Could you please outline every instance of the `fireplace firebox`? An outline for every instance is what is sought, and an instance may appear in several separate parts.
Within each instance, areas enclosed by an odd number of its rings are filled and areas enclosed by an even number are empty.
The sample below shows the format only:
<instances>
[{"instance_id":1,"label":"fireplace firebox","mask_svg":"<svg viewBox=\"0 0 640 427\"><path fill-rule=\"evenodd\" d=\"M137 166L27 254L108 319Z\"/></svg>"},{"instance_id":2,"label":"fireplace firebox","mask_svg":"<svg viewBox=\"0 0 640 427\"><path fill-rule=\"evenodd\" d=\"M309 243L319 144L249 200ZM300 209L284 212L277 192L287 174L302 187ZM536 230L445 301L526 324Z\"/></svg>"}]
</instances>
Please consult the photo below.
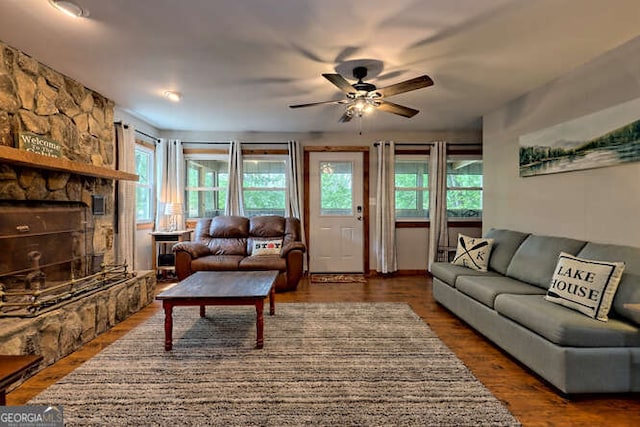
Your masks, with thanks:
<instances>
[{"instance_id":1,"label":"fireplace firebox","mask_svg":"<svg viewBox=\"0 0 640 427\"><path fill-rule=\"evenodd\" d=\"M102 255L93 252L93 224L90 207L81 202L0 202L0 317L33 317L78 298L87 293L102 289L131 277L126 266L105 266L102 262Z\"/></svg>"}]
</instances>

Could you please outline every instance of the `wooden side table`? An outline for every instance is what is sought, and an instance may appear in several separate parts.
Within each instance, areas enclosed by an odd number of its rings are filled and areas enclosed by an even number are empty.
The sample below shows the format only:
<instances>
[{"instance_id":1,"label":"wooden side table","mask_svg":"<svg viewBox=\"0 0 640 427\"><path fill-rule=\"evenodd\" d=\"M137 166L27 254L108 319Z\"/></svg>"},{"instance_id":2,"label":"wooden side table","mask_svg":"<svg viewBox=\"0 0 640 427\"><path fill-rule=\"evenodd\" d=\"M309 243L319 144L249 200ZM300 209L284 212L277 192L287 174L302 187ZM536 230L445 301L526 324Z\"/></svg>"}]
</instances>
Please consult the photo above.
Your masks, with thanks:
<instances>
[{"instance_id":1,"label":"wooden side table","mask_svg":"<svg viewBox=\"0 0 640 427\"><path fill-rule=\"evenodd\" d=\"M191 237L191 230L178 230L176 231L158 231L150 233L152 237L152 269L157 273L161 271L165 272L169 270L174 271L175 269L175 265L171 266L158 266L158 253L159 255L158 247L159 245L172 244L184 241L189 241Z\"/></svg>"},{"instance_id":2,"label":"wooden side table","mask_svg":"<svg viewBox=\"0 0 640 427\"><path fill-rule=\"evenodd\" d=\"M12 384L17 381L30 369L38 365L44 357L35 355L0 355L0 406L6 406L6 389Z\"/></svg>"}]
</instances>

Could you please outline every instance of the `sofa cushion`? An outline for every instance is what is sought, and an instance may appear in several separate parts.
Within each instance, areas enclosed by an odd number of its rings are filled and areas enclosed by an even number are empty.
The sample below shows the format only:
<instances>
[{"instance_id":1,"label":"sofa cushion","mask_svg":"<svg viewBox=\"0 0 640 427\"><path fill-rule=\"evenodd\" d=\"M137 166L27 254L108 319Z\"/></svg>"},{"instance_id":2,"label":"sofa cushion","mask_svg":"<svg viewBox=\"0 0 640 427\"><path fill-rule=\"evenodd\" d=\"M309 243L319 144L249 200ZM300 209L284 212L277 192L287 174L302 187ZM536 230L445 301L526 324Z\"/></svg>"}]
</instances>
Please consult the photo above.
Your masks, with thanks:
<instances>
[{"instance_id":1,"label":"sofa cushion","mask_svg":"<svg viewBox=\"0 0 640 427\"><path fill-rule=\"evenodd\" d=\"M249 227L249 234L253 237L261 237L265 238L274 237L282 237L285 233L285 218L280 216L254 216L249 219L250 222Z\"/></svg>"},{"instance_id":2,"label":"sofa cushion","mask_svg":"<svg viewBox=\"0 0 640 427\"><path fill-rule=\"evenodd\" d=\"M496 277L500 275L495 272L483 272L456 265L446 262L434 262L431 266L431 271L432 276L436 277L442 281L453 287L455 286L456 280L459 276L485 276Z\"/></svg>"},{"instance_id":3,"label":"sofa cushion","mask_svg":"<svg viewBox=\"0 0 640 427\"><path fill-rule=\"evenodd\" d=\"M493 243L493 239L470 237L462 234L458 234L456 254L452 262L454 264L470 268L474 270L486 272L488 268L489 259Z\"/></svg>"},{"instance_id":4,"label":"sofa cushion","mask_svg":"<svg viewBox=\"0 0 640 427\"><path fill-rule=\"evenodd\" d=\"M602 322L588 317L578 312L562 306L548 302L540 295L524 295L502 294L495 298L495 309L499 314L508 318L537 334L560 346L571 347L635 347L640 345L640 328L627 322L612 319L608 322Z\"/></svg>"},{"instance_id":5,"label":"sofa cushion","mask_svg":"<svg viewBox=\"0 0 640 427\"><path fill-rule=\"evenodd\" d=\"M586 242L567 238L547 236L531 235L524 240L515 253L507 269L507 276L538 286L546 290L549 286L559 256L561 252L565 252L574 255L584 246Z\"/></svg>"},{"instance_id":6,"label":"sofa cushion","mask_svg":"<svg viewBox=\"0 0 640 427\"><path fill-rule=\"evenodd\" d=\"M246 257L240 261L239 266L239 270L273 270L286 271L286 260L278 255L264 255L260 256L250 256Z\"/></svg>"},{"instance_id":7,"label":"sofa cushion","mask_svg":"<svg viewBox=\"0 0 640 427\"><path fill-rule=\"evenodd\" d=\"M240 261L245 257L241 255L211 255L191 260L191 267L192 271L231 271L238 270Z\"/></svg>"},{"instance_id":8,"label":"sofa cushion","mask_svg":"<svg viewBox=\"0 0 640 427\"><path fill-rule=\"evenodd\" d=\"M611 317L619 316L640 325L640 310L636 309L632 309L628 306L632 304L640 305L640 248L620 245L603 244L593 243L589 242L579 253L578 256L590 259L620 261L625 263L625 269L618 287L610 314Z\"/></svg>"},{"instance_id":9,"label":"sofa cushion","mask_svg":"<svg viewBox=\"0 0 640 427\"><path fill-rule=\"evenodd\" d=\"M216 238L246 238L249 234L249 219L244 217L236 216L217 216L212 219L209 231L210 236Z\"/></svg>"},{"instance_id":10,"label":"sofa cushion","mask_svg":"<svg viewBox=\"0 0 640 427\"><path fill-rule=\"evenodd\" d=\"M212 255L246 255L247 242L247 238L211 238L207 243L207 245L210 249Z\"/></svg>"},{"instance_id":11,"label":"sofa cushion","mask_svg":"<svg viewBox=\"0 0 640 427\"><path fill-rule=\"evenodd\" d=\"M489 259L489 269L494 270L504 275L507 271L510 262L517 249L529 234L517 231L502 229L495 229L491 228L487 233L485 237L490 238L494 240L491 255Z\"/></svg>"},{"instance_id":12,"label":"sofa cushion","mask_svg":"<svg viewBox=\"0 0 640 427\"><path fill-rule=\"evenodd\" d=\"M560 256L549 288L545 297L548 301L553 302L578 311L592 318L602 321L607 321L609 312L624 268L624 263L592 260L572 256L563 252Z\"/></svg>"},{"instance_id":13,"label":"sofa cushion","mask_svg":"<svg viewBox=\"0 0 640 427\"><path fill-rule=\"evenodd\" d=\"M283 243L283 239L274 239L254 238L250 238L249 241L249 249L250 247L249 255L255 256L276 255L280 255L282 250Z\"/></svg>"},{"instance_id":14,"label":"sofa cushion","mask_svg":"<svg viewBox=\"0 0 640 427\"><path fill-rule=\"evenodd\" d=\"M511 278L500 276L494 277L460 276L456 282L456 287L459 291L493 309L496 296L504 293L517 294L545 295L545 291L538 287L521 282Z\"/></svg>"}]
</instances>

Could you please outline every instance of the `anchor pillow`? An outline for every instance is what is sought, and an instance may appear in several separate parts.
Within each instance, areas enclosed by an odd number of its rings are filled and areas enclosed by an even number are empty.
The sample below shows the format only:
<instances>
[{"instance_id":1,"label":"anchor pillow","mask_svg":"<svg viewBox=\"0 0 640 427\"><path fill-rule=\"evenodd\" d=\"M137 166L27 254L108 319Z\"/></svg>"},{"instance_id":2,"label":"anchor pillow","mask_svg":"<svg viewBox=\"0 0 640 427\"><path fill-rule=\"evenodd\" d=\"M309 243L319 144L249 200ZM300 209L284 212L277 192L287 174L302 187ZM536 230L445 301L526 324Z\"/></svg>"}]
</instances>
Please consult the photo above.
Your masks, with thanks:
<instances>
[{"instance_id":1,"label":"anchor pillow","mask_svg":"<svg viewBox=\"0 0 640 427\"><path fill-rule=\"evenodd\" d=\"M467 267L479 271L486 272L492 247L495 239L483 238L479 238L471 237L459 234L458 239L456 254L452 262L453 264Z\"/></svg>"}]
</instances>

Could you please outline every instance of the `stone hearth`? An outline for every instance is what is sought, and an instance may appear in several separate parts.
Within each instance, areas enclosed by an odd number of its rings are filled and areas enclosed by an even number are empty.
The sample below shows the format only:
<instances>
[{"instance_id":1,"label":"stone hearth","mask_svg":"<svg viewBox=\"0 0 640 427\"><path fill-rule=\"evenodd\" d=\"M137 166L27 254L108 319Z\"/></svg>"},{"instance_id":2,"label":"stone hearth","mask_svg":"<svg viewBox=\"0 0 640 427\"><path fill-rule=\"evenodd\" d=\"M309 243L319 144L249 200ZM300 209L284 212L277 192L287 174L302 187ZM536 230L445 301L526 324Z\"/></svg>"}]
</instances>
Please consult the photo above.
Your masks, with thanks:
<instances>
[{"instance_id":1,"label":"stone hearth","mask_svg":"<svg viewBox=\"0 0 640 427\"><path fill-rule=\"evenodd\" d=\"M41 367L49 365L67 355L139 310L153 301L155 296L156 280L152 271L138 272L136 276L122 283L70 303L34 318L0 318L0 354L36 354L44 357Z\"/></svg>"}]
</instances>

